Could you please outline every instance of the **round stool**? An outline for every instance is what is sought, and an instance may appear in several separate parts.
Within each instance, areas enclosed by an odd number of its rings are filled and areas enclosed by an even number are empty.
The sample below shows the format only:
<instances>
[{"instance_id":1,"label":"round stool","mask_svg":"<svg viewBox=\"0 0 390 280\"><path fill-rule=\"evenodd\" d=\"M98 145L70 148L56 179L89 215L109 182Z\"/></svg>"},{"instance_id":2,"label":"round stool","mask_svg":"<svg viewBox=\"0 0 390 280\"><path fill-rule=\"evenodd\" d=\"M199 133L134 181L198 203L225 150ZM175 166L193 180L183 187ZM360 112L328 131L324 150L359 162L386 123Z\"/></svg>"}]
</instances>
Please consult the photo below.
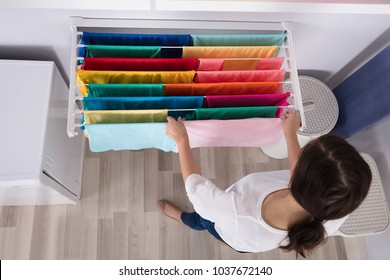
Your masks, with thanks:
<instances>
[{"instance_id":1,"label":"round stool","mask_svg":"<svg viewBox=\"0 0 390 280\"><path fill-rule=\"evenodd\" d=\"M315 138L328 133L332 130L336 123L338 118L339 112L337 101L332 91L324 83L317 79L307 76L300 76L299 81L304 110L304 113L306 122L306 126L302 131L298 131L298 140L302 148L306 144L311 140ZM269 147L263 147L262 149L265 154L273 158L280 159L287 157L287 146L285 138L283 136L280 141L276 145ZM284 85L284 91L292 91L291 85ZM293 97L290 97L289 102L290 104L294 104Z\"/></svg>"},{"instance_id":2,"label":"round stool","mask_svg":"<svg viewBox=\"0 0 390 280\"><path fill-rule=\"evenodd\" d=\"M368 163L372 173L372 180L368 194L360 206L350 214L346 221L342 224L336 233L336 235L340 235L346 237L361 236L382 233L388 228L390 220L388 205L384 191L381 178L376 164L373 158L367 154L361 152L361 155L367 163Z\"/></svg>"}]
</instances>

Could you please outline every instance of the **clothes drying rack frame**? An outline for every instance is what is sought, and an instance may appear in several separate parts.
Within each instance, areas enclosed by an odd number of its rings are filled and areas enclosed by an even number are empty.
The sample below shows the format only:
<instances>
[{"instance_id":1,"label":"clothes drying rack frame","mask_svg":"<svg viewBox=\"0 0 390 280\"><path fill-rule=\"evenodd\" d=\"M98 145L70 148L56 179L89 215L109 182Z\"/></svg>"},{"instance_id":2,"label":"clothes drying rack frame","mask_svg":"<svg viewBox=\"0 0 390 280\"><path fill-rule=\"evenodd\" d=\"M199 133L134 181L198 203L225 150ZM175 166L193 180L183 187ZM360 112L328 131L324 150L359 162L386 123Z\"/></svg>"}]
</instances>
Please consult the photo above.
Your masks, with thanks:
<instances>
[{"instance_id":1,"label":"clothes drying rack frame","mask_svg":"<svg viewBox=\"0 0 390 280\"><path fill-rule=\"evenodd\" d=\"M289 80L285 81L291 84L292 89L291 93L294 101L293 108L299 112L301 118L302 130L306 127L303 104L299 83L294 51L292 36L292 22L268 22L246 21L177 20L153 19L149 20L133 19L114 19L71 17L70 23L72 34L71 59L70 66L70 79L67 122L67 133L69 137L73 137L79 133L78 129L83 125L80 122L80 117L83 112L80 103L82 96L77 90L78 86L76 82L76 73L77 69L79 41L83 31L119 33L154 33L156 34L164 32L165 34L174 33L187 33L195 31L205 34L216 34L216 32L227 34L239 34L244 31L250 33L265 33L286 32L286 38L283 45L287 65L289 72Z\"/></svg>"}]
</instances>

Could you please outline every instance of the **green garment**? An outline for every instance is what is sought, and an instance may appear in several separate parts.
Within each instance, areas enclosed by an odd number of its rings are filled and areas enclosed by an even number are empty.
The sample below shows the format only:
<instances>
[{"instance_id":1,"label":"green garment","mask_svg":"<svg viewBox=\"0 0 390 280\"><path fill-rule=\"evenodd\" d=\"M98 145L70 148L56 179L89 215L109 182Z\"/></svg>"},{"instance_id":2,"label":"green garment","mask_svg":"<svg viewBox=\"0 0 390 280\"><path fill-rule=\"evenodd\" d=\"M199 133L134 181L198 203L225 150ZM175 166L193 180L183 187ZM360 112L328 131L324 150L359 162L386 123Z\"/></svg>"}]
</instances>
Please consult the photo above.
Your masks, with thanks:
<instances>
[{"instance_id":1,"label":"green garment","mask_svg":"<svg viewBox=\"0 0 390 280\"><path fill-rule=\"evenodd\" d=\"M133 97L138 96L136 97L147 96L163 96L163 84L89 84L88 89L88 97Z\"/></svg>"},{"instance_id":2,"label":"green garment","mask_svg":"<svg viewBox=\"0 0 390 280\"><path fill-rule=\"evenodd\" d=\"M285 33L280 33L278 34L243 34L215 35L191 35L195 46L269 46L276 45L281 46L283 43L286 36Z\"/></svg>"},{"instance_id":3,"label":"green garment","mask_svg":"<svg viewBox=\"0 0 390 280\"><path fill-rule=\"evenodd\" d=\"M186 120L198 120L217 119L221 120L236 119L241 119L258 117L263 118L276 118L276 112L278 108L277 106L262 106L260 107L240 107L218 108L199 108L194 110L192 114L186 114Z\"/></svg>"},{"instance_id":4,"label":"green garment","mask_svg":"<svg viewBox=\"0 0 390 280\"><path fill-rule=\"evenodd\" d=\"M155 46L122 46L100 45L87 45L87 57L95 57L118 58L156 58L160 57L161 47Z\"/></svg>"}]
</instances>

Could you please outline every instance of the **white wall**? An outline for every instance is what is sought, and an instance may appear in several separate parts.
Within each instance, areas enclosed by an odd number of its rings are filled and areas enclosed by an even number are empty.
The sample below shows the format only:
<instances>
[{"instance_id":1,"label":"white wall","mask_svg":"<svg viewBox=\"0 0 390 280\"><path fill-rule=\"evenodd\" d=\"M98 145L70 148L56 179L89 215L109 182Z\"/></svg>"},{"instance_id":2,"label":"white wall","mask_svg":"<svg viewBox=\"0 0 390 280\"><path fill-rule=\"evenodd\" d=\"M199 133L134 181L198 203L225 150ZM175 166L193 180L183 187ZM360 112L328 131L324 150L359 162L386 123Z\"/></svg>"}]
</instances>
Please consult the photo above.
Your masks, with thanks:
<instances>
[{"instance_id":1,"label":"white wall","mask_svg":"<svg viewBox=\"0 0 390 280\"><path fill-rule=\"evenodd\" d=\"M103 10L125 10L123 9L132 10L149 10L151 6L151 0L112 0L108 1L94 0L65 0L67 1L59 0L1 0L0 7L13 8L33 8L56 9L80 9Z\"/></svg>"},{"instance_id":2,"label":"white wall","mask_svg":"<svg viewBox=\"0 0 390 280\"><path fill-rule=\"evenodd\" d=\"M70 52L70 39L69 16L128 18L187 19L270 21L294 21L294 40L296 60L300 74L311 75L325 82L332 88L343 80L363 61L383 48L390 40L390 14L356 14L324 13L248 12L163 11L127 11L47 9L14 9L2 8L0 12L0 58L17 59L33 59L54 60L67 81L68 79Z\"/></svg>"}]
</instances>

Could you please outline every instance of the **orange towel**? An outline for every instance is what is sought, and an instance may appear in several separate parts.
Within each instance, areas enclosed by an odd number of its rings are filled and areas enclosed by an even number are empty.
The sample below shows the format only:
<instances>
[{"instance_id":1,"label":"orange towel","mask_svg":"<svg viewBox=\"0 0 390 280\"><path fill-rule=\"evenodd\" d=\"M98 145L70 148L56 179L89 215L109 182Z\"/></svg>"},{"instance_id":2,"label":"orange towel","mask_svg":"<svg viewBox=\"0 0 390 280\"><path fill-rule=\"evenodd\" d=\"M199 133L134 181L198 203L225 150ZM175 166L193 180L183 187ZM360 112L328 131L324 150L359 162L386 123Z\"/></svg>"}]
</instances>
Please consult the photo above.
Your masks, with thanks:
<instances>
[{"instance_id":1,"label":"orange towel","mask_svg":"<svg viewBox=\"0 0 390 280\"><path fill-rule=\"evenodd\" d=\"M275 57L278 51L278 46L249 47L234 47L228 46L230 47L183 47L183 58L256 58Z\"/></svg>"},{"instance_id":2,"label":"orange towel","mask_svg":"<svg viewBox=\"0 0 390 280\"><path fill-rule=\"evenodd\" d=\"M226 71L245 70L256 70L256 69L260 62L260 60L256 59L247 60L243 60L229 59L230 60L225 60L223 70Z\"/></svg>"}]
</instances>

